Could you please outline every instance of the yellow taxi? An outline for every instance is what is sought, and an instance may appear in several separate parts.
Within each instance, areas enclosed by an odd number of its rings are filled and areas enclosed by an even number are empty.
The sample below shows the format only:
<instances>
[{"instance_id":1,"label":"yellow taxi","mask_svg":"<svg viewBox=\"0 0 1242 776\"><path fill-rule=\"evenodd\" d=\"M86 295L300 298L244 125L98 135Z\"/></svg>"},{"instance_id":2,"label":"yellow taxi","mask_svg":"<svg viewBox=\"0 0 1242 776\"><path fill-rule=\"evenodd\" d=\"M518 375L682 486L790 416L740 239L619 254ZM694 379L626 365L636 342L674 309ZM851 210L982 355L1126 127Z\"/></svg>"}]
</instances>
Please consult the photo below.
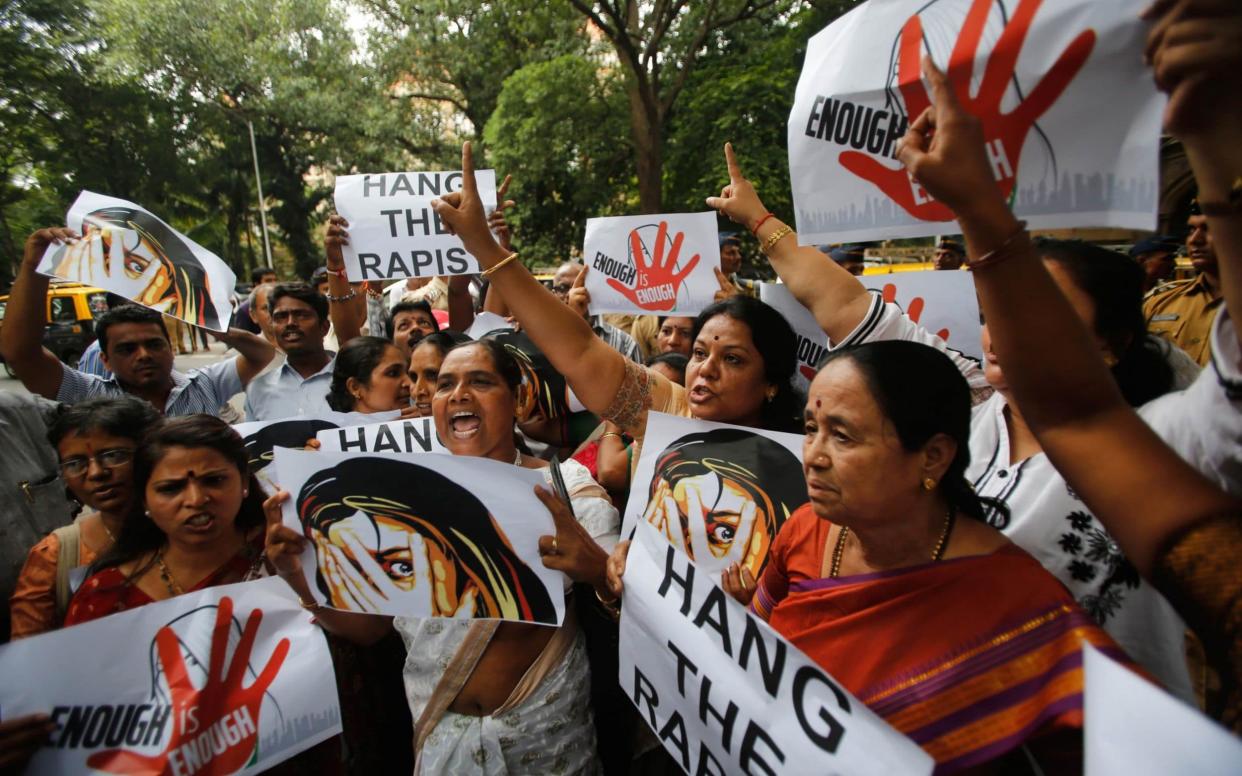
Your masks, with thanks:
<instances>
[{"instance_id":1,"label":"yellow taxi","mask_svg":"<svg viewBox=\"0 0 1242 776\"><path fill-rule=\"evenodd\" d=\"M74 367L84 351L95 338L94 321L107 310L107 292L103 289L79 283L65 282L54 282L49 289L46 300L44 346L66 364ZM9 297L4 295L0 297L0 325L2 327ZM5 371L12 377L12 370L5 364Z\"/></svg>"}]
</instances>

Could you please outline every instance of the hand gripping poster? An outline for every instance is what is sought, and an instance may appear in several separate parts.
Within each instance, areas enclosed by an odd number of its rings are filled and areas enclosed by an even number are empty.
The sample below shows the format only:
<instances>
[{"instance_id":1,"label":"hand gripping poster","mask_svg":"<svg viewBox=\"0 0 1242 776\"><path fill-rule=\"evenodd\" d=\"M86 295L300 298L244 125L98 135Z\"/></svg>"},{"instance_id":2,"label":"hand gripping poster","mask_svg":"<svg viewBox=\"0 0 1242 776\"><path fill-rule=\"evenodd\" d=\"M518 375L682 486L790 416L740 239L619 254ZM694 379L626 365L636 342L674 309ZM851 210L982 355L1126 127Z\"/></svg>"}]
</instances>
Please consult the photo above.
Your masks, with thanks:
<instances>
[{"instance_id":1,"label":"hand gripping poster","mask_svg":"<svg viewBox=\"0 0 1242 776\"><path fill-rule=\"evenodd\" d=\"M446 172L400 172L341 176L336 179L334 202L337 212L348 221L349 243L342 248L347 277L353 282L399 278L473 274L479 271L476 259L466 251L460 239L451 233L431 207L432 199L462 190L462 174L459 170ZM476 177L479 195L488 213L496 207L495 170L477 170Z\"/></svg>"},{"instance_id":2,"label":"hand gripping poster","mask_svg":"<svg viewBox=\"0 0 1242 776\"><path fill-rule=\"evenodd\" d=\"M849 693L821 667L710 580L707 571L662 539L651 525L640 525L627 557L619 638L619 682L654 735L687 774L848 774L852 776L915 776L932 773L933 758Z\"/></svg>"},{"instance_id":3,"label":"hand gripping poster","mask_svg":"<svg viewBox=\"0 0 1242 776\"><path fill-rule=\"evenodd\" d=\"M226 331L232 312L231 300L236 280L235 274L220 258L135 203L83 190L67 212L66 225L83 237L74 243L49 246L36 271L65 280L96 286L168 315L214 331Z\"/></svg>"},{"instance_id":4,"label":"hand gripping poster","mask_svg":"<svg viewBox=\"0 0 1242 776\"><path fill-rule=\"evenodd\" d=\"M811 38L788 125L791 179L799 240L805 244L922 236L955 232L952 214L913 181L896 158L896 147L910 123L931 104L929 88L921 76L921 58L928 54L947 75L964 107L980 120L997 186L1015 213L1033 228L1092 226L1154 229L1156 224L1158 147L1163 101L1141 59L1147 28L1138 18L1145 0L869 0Z\"/></svg>"},{"instance_id":5,"label":"hand gripping poster","mask_svg":"<svg viewBox=\"0 0 1242 776\"><path fill-rule=\"evenodd\" d=\"M538 537L556 533L551 515L534 494L534 485L547 485L541 473L488 459L427 453L405 454L369 454L276 449L277 481L291 495L284 505L284 523L308 539L301 566L317 602L344 611L403 616L503 619L559 626L564 616L564 575L543 566L538 550Z\"/></svg>"},{"instance_id":6,"label":"hand gripping poster","mask_svg":"<svg viewBox=\"0 0 1242 776\"><path fill-rule=\"evenodd\" d=\"M258 773L341 732L340 711L331 659L324 635L282 579L273 577L190 593L0 647L0 705L5 721L34 713L48 714L55 729L28 766L27 774L147 773L176 775Z\"/></svg>"},{"instance_id":7,"label":"hand gripping poster","mask_svg":"<svg viewBox=\"0 0 1242 776\"><path fill-rule=\"evenodd\" d=\"M758 580L773 540L789 515L809 501L802 469L802 436L698 420L650 411L641 456L633 478L621 533L624 539L632 536L636 525L643 522L654 526L671 544L691 557L703 571L716 577L728 566L740 562Z\"/></svg>"},{"instance_id":8,"label":"hand gripping poster","mask_svg":"<svg viewBox=\"0 0 1242 776\"><path fill-rule=\"evenodd\" d=\"M587 221L583 253L585 264L589 269L585 281L591 299L590 313L628 313L693 316L712 303L719 285L712 268L719 268L719 247L715 212L592 218Z\"/></svg>"}]
</instances>

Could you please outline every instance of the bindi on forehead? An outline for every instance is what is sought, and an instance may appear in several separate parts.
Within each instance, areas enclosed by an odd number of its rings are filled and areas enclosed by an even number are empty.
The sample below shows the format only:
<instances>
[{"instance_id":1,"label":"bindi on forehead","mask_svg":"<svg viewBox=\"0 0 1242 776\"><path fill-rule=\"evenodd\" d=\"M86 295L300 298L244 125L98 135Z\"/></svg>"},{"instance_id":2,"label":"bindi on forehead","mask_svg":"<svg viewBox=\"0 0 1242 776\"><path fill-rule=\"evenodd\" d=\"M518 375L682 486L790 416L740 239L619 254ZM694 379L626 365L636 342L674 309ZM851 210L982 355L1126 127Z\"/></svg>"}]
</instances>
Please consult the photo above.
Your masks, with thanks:
<instances>
[{"instance_id":1,"label":"bindi on forehead","mask_svg":"<svg viewBox=\"0 0 1242 776\"><path fill-rule=\"evenodd\" d=\"M822 408L822 399L816 399L815 405L817 409Z\"/></svg>"}]
</instances>

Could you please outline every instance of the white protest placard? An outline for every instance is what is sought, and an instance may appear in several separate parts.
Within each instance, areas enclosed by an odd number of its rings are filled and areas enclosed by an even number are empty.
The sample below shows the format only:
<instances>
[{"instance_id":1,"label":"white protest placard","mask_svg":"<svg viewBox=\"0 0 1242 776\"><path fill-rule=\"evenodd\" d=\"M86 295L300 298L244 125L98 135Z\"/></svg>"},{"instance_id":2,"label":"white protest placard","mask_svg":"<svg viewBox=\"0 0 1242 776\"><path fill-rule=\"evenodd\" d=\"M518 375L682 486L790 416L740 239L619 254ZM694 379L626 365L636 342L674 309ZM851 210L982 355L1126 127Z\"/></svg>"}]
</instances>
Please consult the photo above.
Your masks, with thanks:
<instances>
[{"instance_id":1,"label":"white protest placard","mask_svg":"<svg viewBox=\"0 0 1242 776\"><path fill-rule=\"evenodd\" d=\"M141 206L125 200L83 190L67 212L66 225L83 236L75 243L49 246L36 270L43 274L102 288L162 313L213 331L226 331L232 314L231 300L237 277L224 261Z\"/></svg>"},{"instance_id":2,"label":"white protest placard","mask_svg":"<svg viewBox=\"0 0 1242 776\"><path fill-rule=\"evenodd\" d=\"M513 325L505 318L495 313L484 311L476 314L472 324L465 333L471 339L477 340L492 332L513 329Z\"/></svg>"},{"instance_id":3,"label":"white protest placard","mask_svg":"<svg viewBox=\"0 0 1242 776\"><path fill-rule=\"evenodd\" d=\"M969 272L927 270L864 275L859 278L868 288L881 293L885 301L897 303L911 320L942 339L954 350L977 360L982 360L981 327L977 295Z\"/></svg>"},{"instance_id":4,"label":"white protest placard","mask_svg":"<svg viewBox=\"0 0 1242 776\"><path fill-rule=\"evenodd\" d=\"M437 433L432 417L419 417L381 423L322 429L317 436L322 451L357 452L364 453L400 453L447 452Z\"/></svg>"},{"instance_id":5,"label":"white protest placard","mask_svg":"<svg viewBox=\"0 0 1242 776\"><path fill-rule=\"evenodd\" d=\"M1086 776L1134 776L1138 774L1194 774L1198 776L1232 776L1242 772L1242 742L1232 733L1193 708L1138 676L1089 644L1084 644L1084 739Z\"/></svg>"},{"instance_id":6,"label":"white protest placard","mask_svg":"<svg viewBox=\"0 0 1242 776\"><path fill-rule=\"evenodd\" d=\"M0 707L6 720L34 713L48 713L56 729L31 761L26 774L151 773L176 774L205 773L215 774L258 773L341 732L339 703L331 658L324 635L282 579L273 578L205 589L0 646Z\"/></svg>"},{"instance_id":7,"label":"white protest placard","mask_svg":"<svg viewBox=\"0 0 1242 776\"><path fill-rule=\"evenodd\" d=\"M861 703L800 651L707 578L707 572L663 540L653 527L641 524L627 556L619 642L619 682L648 725L687 774L765 773L770 774L850 774L854 776L931 773L932 758Z\"/></svg>"},{"instance_id":8,"label":"white protest placard","mask_svg":"<svg viewBox=\"0 0 1242 776\"><path fill-rule=\"evenodd\" d=\"M783 283L759 283L760 299L778 311L785 319L793 330L798 342L797 353L798 362L794 380L796 387L805 392L816 375L819 363L828 352L828 337L814 317L813 313L799 302Z\"/></svg>"},{"instance_id":9,"label":"white protest placard","mask_svg":"<svg viewBox=\"0 0 1242 776\"><path fill-rule=\"evenodd\" d=\"M564 616L564 575L543 566L538 550L538 537L556 534L552 516L534 494L534 485L547 485L542 473L490 459L436 454L361 454L323 451L311 452L278 448L275 457L278 482L292 496L284 503L284 523L309 539L302 563L309 587L318 602L341 610L413 617L446 617L514 620L559 626Z\"/></svg>"},{"instance_id":10,"label":"white protest placard","mask_svg":"<svg viewBox=\"0 0 1242 776\"><path fill-rule=\"evenodd\" d=\"M1163 99L1141 59L1148 28L1138 17L1147 0L1043 0L872 0L853 9L810 39L787 128L792 188L798 236L802 243L846 242L943 234L959 231L950 212L912 181L896 158L896 143L930 102L929 88L921 79L920 58L928 53L954 84L964 107L980 120L997 184L1016 214L1035 228L1092 226L1155 229L1159 186L1157 170Z\"/></svg>"},{"instance_id":11,"label":"white protest placard","mask_svg":"<svg viewBox=\"0 0 1242 776\"><path fill-rule=\"evenodd\" d=\"M715 212L591 218L587 220L583 254L588 271L585 286L590 295L590 312L594 314L614 312L671 315L695 315L712 303L719 286L712 268L719 268L719 246Z\"/></svg>"},{"instance_id":12,"label":"white protest placard","mask_svg":"<svg viewBox=\"0 0 1242 776\"><path fill-rule=\"evenodd\" d=\"M644 522L656 527L665 539L692 558L704 572L716 577L729 565L740 561L758 579L773 540L789 515L809 500L802 468L802 436L693 419L653 411L648 414L647 429L622 523L622 538L632 536L636 525Z\"/></svg>"},{"instance_id":13,"label":"white protest placard","mask_svg":"<svg viewBox=\"0 0 1242 776\"><path fill-rule=\"evenodd\" d=\"M476 259L467 252L459 238L451 234L431 207L431 200L462 189L462 173L458 171L443 172L398 172L341 176L336 179L334 198L336 211L348 221L349 244L342 248L348 278L353 282L398 278L474 274L479 271ZM480 198L488 211L496 207L495 170L477 170L476 181Z\"/></svg>"},{"instance_id":14,"label":"white protest placard","mask_svg":"<svg viewBox=\"0 0 1242 776\"><path fill-rule=\"evenodd\" d=\"M267 494L273 494L279 489L271 477L270 465L274 458L274 448L279 447L303 448L323 430L337 428L337 424L330 420L302 417L296 417L280 420L247 422L233 425L233 429L242 437L246 449L250 474L256 478Z\"/></svg>"}]
</instances>

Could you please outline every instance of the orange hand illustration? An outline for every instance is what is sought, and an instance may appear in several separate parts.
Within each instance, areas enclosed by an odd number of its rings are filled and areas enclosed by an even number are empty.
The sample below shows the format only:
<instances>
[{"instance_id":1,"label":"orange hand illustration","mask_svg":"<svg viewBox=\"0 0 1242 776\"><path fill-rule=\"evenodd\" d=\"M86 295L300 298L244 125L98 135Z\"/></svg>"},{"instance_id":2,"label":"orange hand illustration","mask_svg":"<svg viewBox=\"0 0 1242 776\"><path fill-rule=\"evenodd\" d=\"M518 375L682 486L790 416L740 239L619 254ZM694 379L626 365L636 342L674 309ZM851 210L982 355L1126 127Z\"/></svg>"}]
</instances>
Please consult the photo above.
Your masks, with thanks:
<instances>
[{"instance_id":1,"label":"orange hand illustration","mask_svg":"<svg viewBox=\"0 0 1242 776\"><path fill-rule=\"evenodd\" d=\"M947 75L963 107L980 120L997 184L1006 200L1013 194L1022 147L1035 122L1055 102L1085 63L1095 44L1095 31L1085 30L1072 41L1045 76L1008 115L1000 111L1007 84L1013 79L1020 50L1042 0L1022 0L1009 20L987 62L977 96L969 95L974 60L993 0L974 0L948 62ZM882 192L916 218L927 221L947 221L955 218L947 207L931 199L902 168L891 169L867 154L846 150L839 155L840 164L856 175L878 186ZM898 61L898 82L911 124L932 104L920 76L922 25L916 14L902 28Z\"/></svg>"},{"instance_id":2,"label":"orange hand illustration","mask_svg":"<svg viewBox=\"0 0 1242 776\"><path fill-rule=\"evenodd\" d=\"M915 297L905 309L906 314L913 323L919 323L925 304L923 297ZM884 286L882 290L882 298L885 303L896 303L896 288L895 284L889 283ZM937 336L947 342L949 337L949 329L942 329L936 332Z\"/></svg>"},{"instance_id":3,"label":"orange hand illustration","mask_svg":"<svg viewBox=\"0 0 1242 776\"><path fill-rule=\"evenodd\" d=\"M223 597L218 608L206 682L201 690L195 689L189 677L177 636L171 628L165 627L156 635L156 645L172 698L172 736L164 752L151 756L120 749L100 751L88 757L88 767L113 773L163 775L178 772L170 761L182 747L194 747L205 764L197 773L203 776L224 776L241 770L254 755L258 736L259 712L263 695L275 678L289 651L289 639L281 639L261 673L249 687L243 687L250 656L262 617L261 610L254 610L247 620L226 675L222 676L233 609L231 598Z\"/></svg>"},{"instance_id":4,"label":"orange hand illustration","mask_svg":"<svg viewBox=\"0 0 1242 776\"><path fill-rule=\"evenodd\" d=\"M635 304L645 309L656 311L672 310L676 305L678 291L682 283L699 261L700 255L696 254L688 261L680 272L675 271L684 236L683 232L676 233L666 259L664 248L669 223L660 221L650 264L644 262L642 242L637 229L630 233L631 250L636 272L634 285L632 289L612 278L607 279L609 286L623 294Z\"/></svg>"}]
</instances>

